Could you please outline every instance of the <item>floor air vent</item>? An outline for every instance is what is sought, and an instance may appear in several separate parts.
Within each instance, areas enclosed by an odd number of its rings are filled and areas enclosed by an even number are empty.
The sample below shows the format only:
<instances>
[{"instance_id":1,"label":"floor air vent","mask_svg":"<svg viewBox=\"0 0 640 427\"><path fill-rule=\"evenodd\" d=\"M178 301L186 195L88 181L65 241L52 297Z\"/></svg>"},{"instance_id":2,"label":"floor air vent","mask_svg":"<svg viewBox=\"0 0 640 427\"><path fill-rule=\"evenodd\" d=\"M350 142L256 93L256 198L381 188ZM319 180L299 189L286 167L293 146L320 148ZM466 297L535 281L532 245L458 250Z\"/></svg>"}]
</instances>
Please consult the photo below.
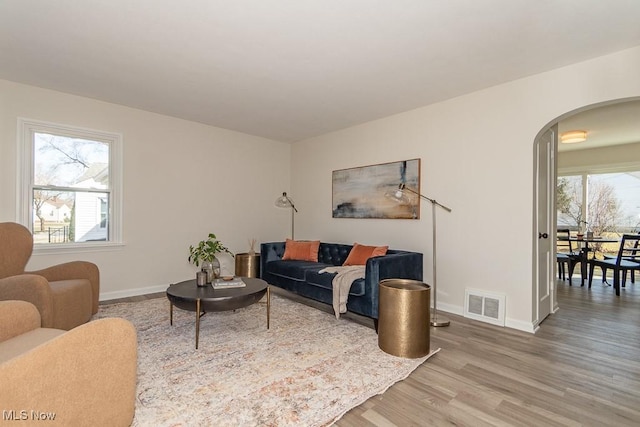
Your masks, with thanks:
<instances>
[{"instance_id":1,"label":"floor air vent","mask_svg":"<svg viewBox=\"0 0 640 427\"><path fill-rule=\"evenodd\" d=\"M464 315L469 318L501 326L505 326L505 295L491 293L479 290L471 289L466 289L465 294L465 308Z\"/></svg>"}]
</instances>

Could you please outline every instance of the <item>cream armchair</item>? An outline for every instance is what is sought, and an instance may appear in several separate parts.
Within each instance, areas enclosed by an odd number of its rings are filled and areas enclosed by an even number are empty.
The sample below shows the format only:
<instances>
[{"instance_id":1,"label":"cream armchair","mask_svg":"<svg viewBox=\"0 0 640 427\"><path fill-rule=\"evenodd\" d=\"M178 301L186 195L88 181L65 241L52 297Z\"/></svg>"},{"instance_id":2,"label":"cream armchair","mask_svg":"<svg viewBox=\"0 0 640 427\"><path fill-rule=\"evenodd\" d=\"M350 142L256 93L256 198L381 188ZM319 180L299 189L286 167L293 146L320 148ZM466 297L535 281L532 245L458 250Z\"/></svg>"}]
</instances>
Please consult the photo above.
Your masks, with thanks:
<instances>
[{"instance_id":1,"label":"cream armchair","mask_svg":"<svg viewBox=\"0 0 640 427\"><path fill-rule=\"evenodd\" d=\"M99 293L99 270L95 264L84 261L74 261L31 272L24 272L33 250L33 237L28 229L18 223L6 222L0 224L0 295L0 300L21 300L30 302L37 307L41 317L43 327L47 327L68 330L87 322L98 311Z\"/></svg>"},{"instance_id":2,"label":"cream armchair","mask_svg":"<svg viewBox=\"0 0 640 427\"><path fill-rule=\"evenodd\" d=\"M135 327L125 319L109 318L92 321L68 331L40 327L41 321L39 312L33 304L23 301L0 301L0 404L4 420L22 420L24 425L41 424L43 419L56 422L46 424L72 426L129 426L134 416L137 373L137 341Z\"/></svg>"}]
</instances>

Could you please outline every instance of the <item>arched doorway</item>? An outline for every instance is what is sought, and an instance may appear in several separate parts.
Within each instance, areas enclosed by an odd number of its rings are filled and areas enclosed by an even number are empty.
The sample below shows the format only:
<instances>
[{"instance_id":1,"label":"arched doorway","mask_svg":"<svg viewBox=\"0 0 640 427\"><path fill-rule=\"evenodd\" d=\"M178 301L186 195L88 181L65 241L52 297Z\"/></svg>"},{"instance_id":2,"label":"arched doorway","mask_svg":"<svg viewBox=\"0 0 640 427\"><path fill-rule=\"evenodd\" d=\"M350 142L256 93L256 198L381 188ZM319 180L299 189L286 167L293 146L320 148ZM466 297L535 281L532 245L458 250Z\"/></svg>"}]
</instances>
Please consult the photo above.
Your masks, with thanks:
<instances>
[{"instance_id":1,"label":"arched doorway","mask_svg":"<svg viewBox=\"0 0 640 427\"><path fill-rule=\"evenodd\" d=\"M555 233L557 222L556 185L559 167L565 171L627 171L638 170L640 175L640 97L614 100L586 106L569 112L548 123L537 135L534 144L534 199L535 203L534 216L534 231L538 239L534 239L533 300L534 327L537 328L547 315L558 309L556 295ZM587 143L568 148L558 143L558 135L576 128L587 131Z\"/></svg>"}]
</instances>

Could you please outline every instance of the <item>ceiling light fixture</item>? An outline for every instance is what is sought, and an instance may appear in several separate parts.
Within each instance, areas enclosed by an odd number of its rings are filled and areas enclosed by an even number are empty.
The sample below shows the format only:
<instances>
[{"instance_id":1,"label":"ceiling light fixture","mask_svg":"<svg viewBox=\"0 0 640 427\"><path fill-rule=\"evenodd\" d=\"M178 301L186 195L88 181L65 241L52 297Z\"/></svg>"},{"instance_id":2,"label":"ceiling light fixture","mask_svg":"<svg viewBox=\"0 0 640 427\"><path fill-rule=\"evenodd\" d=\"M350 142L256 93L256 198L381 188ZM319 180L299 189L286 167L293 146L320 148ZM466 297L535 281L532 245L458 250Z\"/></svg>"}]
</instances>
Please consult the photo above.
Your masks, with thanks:
<instances>
[{"instance_id":1,"label":"ceiling light fixture","mask_svg":"<svg viewBox=\"0 0 640 427\"><path fill-rule=\"evenodd\" d=\"M584 142L587 138L587 132L580 130L576 130L574 131L570 131L560 134L560 142L566 144Z\"/></svg>"}]
</instances>

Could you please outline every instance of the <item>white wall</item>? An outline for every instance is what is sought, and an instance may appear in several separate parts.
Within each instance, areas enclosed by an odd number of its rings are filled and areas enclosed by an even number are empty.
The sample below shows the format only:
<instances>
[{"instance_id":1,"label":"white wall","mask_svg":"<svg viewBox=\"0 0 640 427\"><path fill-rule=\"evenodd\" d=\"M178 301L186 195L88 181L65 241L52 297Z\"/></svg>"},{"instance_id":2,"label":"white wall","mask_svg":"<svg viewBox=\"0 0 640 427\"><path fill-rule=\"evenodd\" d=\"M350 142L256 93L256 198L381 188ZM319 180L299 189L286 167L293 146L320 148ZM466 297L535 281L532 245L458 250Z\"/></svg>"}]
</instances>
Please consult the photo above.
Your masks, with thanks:
<instances>
[{"instance_id":1,"label":"white wall","mask_svg":"<svg viewBox=\"0 0 640 427\"><path fill-rule=\"evenodd\" d=\"M640 143L631 143L608 147L567 151L558 153L557 164L559 173L575 173L599 169L598 166L604 164L608 165L610 169L623 168L629 165L637 165L640 160Z\"/></svg>"},{"instance_id":2,"label":"white wall","mask_svg":"<svg viewBox=\"0 0 640 427\"><path fill-rule=\"evenodd\" d=\"M234 252L246 252L249 248L248 239L255 238L259 241L282 240L289 232L289 215L273 205L275 198L290 186L290 145L235 132L80 97L0 80L0 221L16 221L16 136L17 118L22 117L123 134L124 169L123 222L124 246L116 250L58 255L34 254L27 269L34 269L76 259L94 261L101 270L101 299L106 299L165 289L169 283L192 278L196 269L187 263L188 247L213 232ZM233 272L233 258L222 258L223 269Z\"/></svg>"},{"instance_id":3,"label":"white wall","mask_svg":"<svg viewBox=\"0 0 640 427\"><path fill-rule=\"evenodd\" d=\"M451 214L438 210L438 308L458 314L463 312L465 288L469 287L505 294L507 326L533 331L532 295L533 229L533 149L535 136L555 118L585 105L616 99L640 95L640 47L632 49L508 83L447 101L296 143L292 153L292 194L299 208L296 237L348 243L388 244L393 248L422 251L425 256L425 282L431 282L431 214L429 205L423 202L420 221L392 220L332 219L331 214L331 171L339 169L414 158L422 158L422 189L424 194L452 208Z\"/></svg>"}]
</instances>

